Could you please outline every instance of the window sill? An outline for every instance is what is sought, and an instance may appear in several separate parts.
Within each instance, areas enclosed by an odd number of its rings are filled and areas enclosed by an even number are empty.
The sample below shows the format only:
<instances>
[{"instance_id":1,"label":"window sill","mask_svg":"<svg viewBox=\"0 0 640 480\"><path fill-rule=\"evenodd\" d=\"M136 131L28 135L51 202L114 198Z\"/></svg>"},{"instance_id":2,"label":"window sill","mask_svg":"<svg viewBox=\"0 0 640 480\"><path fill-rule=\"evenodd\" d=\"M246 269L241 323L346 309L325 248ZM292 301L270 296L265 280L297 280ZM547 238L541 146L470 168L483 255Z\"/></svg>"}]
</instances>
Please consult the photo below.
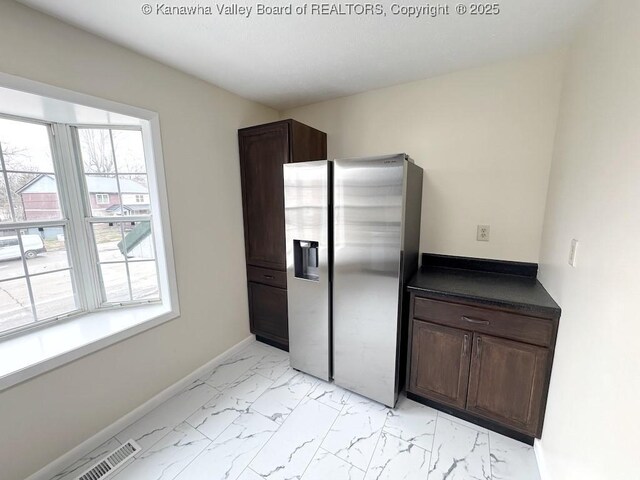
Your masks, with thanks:
<instances>
[{"instance_id":1,"label":"window sill","mask_svg":"<svg viewBox=\"0 0 640 480\"><path fill-rule=\"evenodd\" d=\"M62 322L0 341L0 391L101 349L151 328L178 317L178 312L171 310L168 306L160 304L96 312L72 318Z\"/></svg>"}]
</instances>

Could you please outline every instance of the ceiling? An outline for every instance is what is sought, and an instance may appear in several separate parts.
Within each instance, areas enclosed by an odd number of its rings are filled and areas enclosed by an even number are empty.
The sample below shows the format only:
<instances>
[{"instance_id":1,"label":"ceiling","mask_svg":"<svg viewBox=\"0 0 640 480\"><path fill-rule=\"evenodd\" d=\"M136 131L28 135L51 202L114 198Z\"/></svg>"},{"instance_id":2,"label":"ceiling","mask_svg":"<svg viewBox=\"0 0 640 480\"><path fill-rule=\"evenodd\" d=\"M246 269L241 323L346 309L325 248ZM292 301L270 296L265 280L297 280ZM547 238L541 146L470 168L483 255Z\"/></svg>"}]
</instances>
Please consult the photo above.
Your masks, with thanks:
<instances>
[{"instance_id":1,"label":"ceiling","mask_svg":"<svg viewBox=\"0 0 640 480\"><path fill-rule=\"evenodd\" d=\"M395 2L405 5L429 5L421 1L382 0L386 15L256 15L256 4L285 5L286 1L240 0L235 5L253 6L250 17L217 14L217 6L233 4L216 3L212 0L166 0L165 6L194 5L212 8L213 15L163 15L157 13L157 6L164 3L149 0L153 11L150 15L142 15L141 7L145 0L19 0L20 2L240 95L279 110L411 81L544 50L565 44L595 0L508 0L500 2L501 13L491 16L457 15L454 6L459 2L468 5L470 0L442 1L441 5L450 4L450 16L412 18L391 14L390 7ZM291 2L296 6L304 2Z\"/></svg>"}]
</instances>

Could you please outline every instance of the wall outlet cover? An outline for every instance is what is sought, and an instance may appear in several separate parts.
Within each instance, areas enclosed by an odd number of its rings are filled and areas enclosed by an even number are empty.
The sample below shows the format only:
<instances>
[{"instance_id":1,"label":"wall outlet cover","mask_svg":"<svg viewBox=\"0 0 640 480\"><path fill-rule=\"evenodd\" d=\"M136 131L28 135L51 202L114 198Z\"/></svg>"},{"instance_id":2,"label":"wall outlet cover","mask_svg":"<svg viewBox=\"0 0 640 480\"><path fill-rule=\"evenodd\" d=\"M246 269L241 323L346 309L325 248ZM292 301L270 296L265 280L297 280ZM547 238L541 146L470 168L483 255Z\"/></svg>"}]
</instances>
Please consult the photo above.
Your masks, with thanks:
<instances>
[{"instance_id":1,"label":"wall outlet cover","mask_svg":"<svg viewBox=\"0 0 640 480\"><path fill-rule=\"evenodd\" d=\"M477 225L477 241L483 241L488 242L490 239L490 226L488 225Z\"/></svg>"}]
</instances>

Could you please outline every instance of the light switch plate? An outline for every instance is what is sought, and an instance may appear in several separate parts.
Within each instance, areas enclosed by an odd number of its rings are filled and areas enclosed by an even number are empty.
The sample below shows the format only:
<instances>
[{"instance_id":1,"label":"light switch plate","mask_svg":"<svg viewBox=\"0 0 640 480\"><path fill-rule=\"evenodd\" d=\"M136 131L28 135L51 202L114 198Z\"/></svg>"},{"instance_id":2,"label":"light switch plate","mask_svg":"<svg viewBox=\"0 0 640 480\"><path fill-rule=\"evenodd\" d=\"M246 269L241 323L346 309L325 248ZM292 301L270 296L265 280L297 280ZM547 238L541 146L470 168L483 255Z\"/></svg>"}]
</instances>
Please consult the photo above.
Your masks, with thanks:
<instances>
[{"instance_id":1,"label":"light switch plate","mask_svg":"<svg viewBox=\"0 0 640 480\"><path fill-rule=\"evenodd\" d=\"M490 239L490 226L488 225L477 225L477 241L483 241L488 242Z\"/></svg>"},{"instance_id":2,"label":"light switch plate","mask_svg":"<svg viewBox=\"0 0 640 480\"><path fill-rule=\"evenodd\" d=\"M569 259L568 263L573 267L576 267L576 261L578 244L578 240L572 238L570 250Z\"/></svg>"}]
</instances>

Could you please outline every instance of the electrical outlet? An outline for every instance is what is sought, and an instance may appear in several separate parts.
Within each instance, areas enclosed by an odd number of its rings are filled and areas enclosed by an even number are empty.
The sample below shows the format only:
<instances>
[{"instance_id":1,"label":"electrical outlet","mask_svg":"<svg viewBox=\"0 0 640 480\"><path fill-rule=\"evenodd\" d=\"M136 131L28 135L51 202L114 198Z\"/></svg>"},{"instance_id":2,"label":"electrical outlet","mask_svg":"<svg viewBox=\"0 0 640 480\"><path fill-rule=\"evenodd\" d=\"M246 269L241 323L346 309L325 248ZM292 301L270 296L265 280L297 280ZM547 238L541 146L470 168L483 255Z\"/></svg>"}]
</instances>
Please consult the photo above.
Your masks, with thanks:
<instances>
[{"instance_id":1,"label":"electrical outlet","mask_svg":"<svg viewBox=\"0 0 640 480\"><path fill-rule=\"evenodd\" d=\"M570 249L569 259L568 263L573 267L576 267L576 260L578 244L578 240L574 239L572 239Z\"/></svg>"},{"instance_id":2,"label":"electrical outlet","mask_svg":"<svg viewBox=\"0 0 640 480\"><path fill-rule=\"evenodd\" d=\"M477 241L483 241L488 242L490 239L490 226L488 225L477 225Z\"/></svg>"}]
</instances>

